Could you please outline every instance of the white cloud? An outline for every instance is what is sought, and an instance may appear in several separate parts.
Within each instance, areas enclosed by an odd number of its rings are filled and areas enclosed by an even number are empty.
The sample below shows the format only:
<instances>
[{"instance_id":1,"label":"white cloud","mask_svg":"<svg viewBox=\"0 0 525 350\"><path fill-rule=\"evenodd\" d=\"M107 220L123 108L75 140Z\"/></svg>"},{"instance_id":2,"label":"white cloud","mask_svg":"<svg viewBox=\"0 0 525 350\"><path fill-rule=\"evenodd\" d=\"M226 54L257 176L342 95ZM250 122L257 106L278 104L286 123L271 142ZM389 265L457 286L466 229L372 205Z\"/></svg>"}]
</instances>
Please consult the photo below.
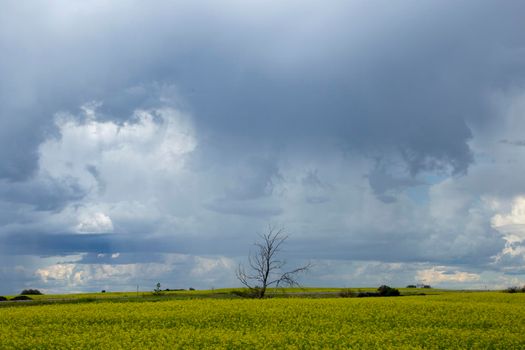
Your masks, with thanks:
<instances>
[{"instance_id":1,"label":"white cloud","mask_svg":"<svg viewBox=\"0 0 525 350\"><path fill-rule=\"evenodd\" d=\"M164 288L179 288L193 286L198 288L225 287L235 285L234 269L236 265L232 259L222 256L211 257L195 256L179 254L164 254L161 262L149 263L109 264L84 264L73 262L64 263L58 262L36 269L34 274L38 281L36 285L42 286L42 289L52 292L107 289L118 290L134 290L138 283L149 283L152 289L155 283L160 282ZM113 253L110 258L115 259L123 256L119 253ZM99 254L99 258L106 255Z\"/></svg>"},{"instance_id":2,"label":"white cloud","mask_svg":"<svg viewBox=\"0 0 525 350\"><path fill-rule=\"evenodd\" d=\"M80 233L108 233L113 231L113 224L111 218L107 215L101 212L97 212L90 215L84 215L80 219L80 221L76 227L76 231Z\"/></svg>"},{"instance_id":3,"label":"white cloud","mask_svg":"<svg viewBox=\"0 0 525 350\"><path fill-rule=\"evenodd\" d=\"M145 264L123 264L119 265L101 264L86 264L64 263L59 263L53 265L37 269L35 273L44 284L48 284L56 288L72 287L76 290L83 287L95 286L101 283L111 284L113 280L119 282L114 285L120 284L133 283L133 281L146 276L150 278L157 278L173 270L173 267L168 265L155 263Z\"/></svg>"},{"instance_id":4,"label":"white cloud","mask_svg":"<svg viewBox=\"0 0 525 350\"><path fill-rule=\"evenodd\" d=\"M502 233L504 239L510 243L523 242L525 239L525 197L519 196L512 201L510 213L499 213L493 216L491 220L492 226L497 230Z\"/></svg>"},{"instance_id":5,"label":"white cloud","mask_svg":"<svg viewBox=\"0 0 525 350\"><path fill-rule=\"evenodd\" d=\"M481 278L478 274L466 272L465 271L453 270L444 266L436 266L431 268L418 271L415 277L420 281L426 284L440 284L446 282L470 282L477 281Z\"/></svg>"},{"instance_id":6,"label":"white cloud","mask_svg":"<svg viewBox=\"0 0 525 350\"><path fill-rule=\"evenodd\" d=\"M224 257L211 258L209 257L200 257L196 256L195 259L195 266L191 269L191 274L197 278L201 278L205 276L209 278L210 277L219 273L232 273L235 266L234 260Z\"/></svg>"},{"instance_id":7,"label":"white cloud","mask_svg":"<svg viewBox=\"0 0 525 350\"><path fill-rule=\"evenodd\" d=\"M171 214L166 212L166 202L172 201L174 197L181 201L179 183L188 176L185 166L190 156L197 146L197 140L190 117L172 108L166 107L135 111L130 121L121 123L99 120L97 109L102 103L92 102L82 106L83 115L77 116L66 114L57 115L56 120L59 136L49 138L40 145L39 172L37 176L46 176L53 179L74 179L85 195L59 212L54 213L47 219L66 226L79 233L93 233L143 231L155 230L154 226L163 224L159 217L169 218Z\"/></svg>"},{"instance_id":8,"label":"white cloud","mask_svg":"<svg viewBox=\"0 0 525 350\"><path fill-rule=\"evenodd\" d=\"M95 167L103 178L111 178L111 173L125 174L127 178L113 179L112 185L116 185L115 181L122 181L128 178L136 179L138 175L143 175L145 171L164 171L173 172L181 169L184 164L185 156L193 151L197 144L193 129L189 117L171 108L163 108L148 110L136 110L131 121L127 121L120 125L112 121L97 121L96 116L96 110L91 107L84 107L85 113L84 121L70 115L64 114L58 116L56 121L61 137L46 140L39 148L40 156L40 168L55 177L62 177L66 175L72 175L83 179L84 185L89 185L94 183L93 175L86 170L87 166Z\"/></svg>"},{"instance_id":9,"label":"white cloud","mask_svg":"<svg viewBox=\"0 0 525 350\"><path fill-rule=\"evenodd\" d=\"M493 228L498 231L505 242L505 247L497 254L493 256L493 265L499 267L505 271L522 271L525 266L525 247L523 243L525 240L525 197L521 196L517 196L512 200L507 202L501 203L503 201L496 201L495 208L499 212L491 217L491 223Z\"/></svg>"}]
</instances>

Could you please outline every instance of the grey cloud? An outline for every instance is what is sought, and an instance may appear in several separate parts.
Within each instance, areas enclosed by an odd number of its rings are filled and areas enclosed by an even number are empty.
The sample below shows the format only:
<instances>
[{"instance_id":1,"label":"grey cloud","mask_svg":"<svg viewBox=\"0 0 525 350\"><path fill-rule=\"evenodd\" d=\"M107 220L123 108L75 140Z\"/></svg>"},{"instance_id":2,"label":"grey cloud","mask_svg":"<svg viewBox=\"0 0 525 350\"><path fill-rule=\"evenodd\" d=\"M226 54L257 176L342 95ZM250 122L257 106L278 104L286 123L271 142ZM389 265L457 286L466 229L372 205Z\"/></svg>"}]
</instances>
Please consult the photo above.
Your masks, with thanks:
<instances>
[{"instance_id":1,"label":"grey cloud","mask_svg":"<svg viewBox=\"0 0 525 350\"><path fill-rule=\"evenodd\" d=\"M57 256L63 257L80 254L85 254L80 263L94 262L100 253L102 261L108 260L112 254L120 254L119 258L112 263L122 263L131 261L133 256L137 255L137 261L150 262L157 262L159 254L238 254L240 249L243 253L251 241L239 237L239 232L222 233L218 235L208 234L208 240L204 243L191 234L183 232L153 236L147 234L135 235L112 233L81 234L73 233L23 232L21 231L1 234L0 253L5 256L38 256L42 257Z\"/></svg>"},{"instance_id":2,"label":"grey cloud","mask_svg":"<svg viewBox=\"0 0 525 350\"><path fill-rule=\"evenodd\" d=\"M506 139L498 141L502 144L517 146L525 146L525 140L509 140Z\"/></svg>"},{"instance_id":3,"label":"grey cloud","mask_svg":"<svg viewBox=\"0 0 525 350\"><path fill-rule=\"evenodd\" d=\"M481 223L462 219L479 210L476 203L485 195L513 196L523 191L518 176L522 166L476 166L472 142L476 132L500 118L490 106L490 95L495 91L508 91L524 85L525 74L524 2L474 1L384 2L271 2L227 5L214 3L116 1L104 7L94 2L79 3L34 1L30 7L11 0L4 1L0 13L0 51L6 53L0 62L0 173L2 254L57 255L84 253L83 264L96 264L98 254L122 254L117 260L103 256L110 263L148 260L146 256L172 252L244 254L250 236L264 221L275 220L297 228L298 236L317 238L298 242L297 259L315 256L327 258L483 265L504 246L502 238L490 230L487 216ZM93 164L82 165L99 186L87 196L74 178L52 179L38 174L38 144L56 134L53 118L58 111L76 112L88 101L101 101L98 118L124 124L136 110L169 106L192 116L198 146L180 173L166 175L158 182L158 172L144 172L148 185L130 182L128 189L115 189L104 175L116 177L127 174L105 174ZM399 194L410 187L419 186L422 172L451 177L474 198L453 217L431 215L434 198L418 207ZM118 234L104 235L48 234L66 231L77 221L75 210L60 212L70 205L106 213ZM520 145L519 135L501 135L502 144ZM446 202L435 211L445 212ZM372 163L379 155L382 164Z\"/></svg>"},{"instance_id":4,"label":"grey cloud","mask_svg":"<svg viewBox=\"0 0 525 350\"><path fill-rule=\"evenodd\" d=\"M348 233L345 237L332 240L328 238L322 238L314 240L305 240L297 239L294 248L294 253L288 253L295 258L307 259L312 256L318 259L349 261L379 261L391 263L420 263L443 264L474 266L483 266L488 269L492 261L490 257L495 255L503 248L504 244L496 239L479 243L469 249L462 249L451 243L441 242L433 245L429 238L419 236L413 232L391 232L385 233L363 232Z\"/></svg>"},{"instance_id":5,"label":"grey cloud","mask_svg":"<svg viewBox=\"0 0 525 350\"><path fill-rule=\"evenodd\" d=\"M149 252L137 252L135 251L130 253L111 252L107 253L95 253L93 252L82 255L82 258L79 260L70 261L66 261L66 263L84 264L108 264L112 265L129 264L161 263L165 260L163 255L159 253Z\"/></svg>"},{"instance_id":6,"label":"grey cloud","mask_svg":"<svg viewBox=\"0 0 525 350\"><path fill-rule=\"evenodd\" d=\"M92 252L95 253L114 253L114 243L119 241L118 236L112 237L107 234L89 234L89 235L61 233L53 234L37 232L26 233L22 232L3 234L2 239L3 243L0 250L5 255L25 255L48 256L63 256L75 254Z\"/></svg>"},{"instance_id":7,"label":"grey cloud","mask_svg":"<svg viewBox=\"0 0 525 350\"><path fill-rule=\"evenodd\" d=\"M217 199L205 204L206 209L219 213L234 215L248 216L268 218L274 216L281 214L284 211L276 205L261 203L254 201L238 201L226 199Z\"/></svg>"},{"instance_id":8,"label":"grey cloud","mask_svg":"<svg viewBox=\"0 0 525 350\"><path fill-rule=\"evenodd\" d=\"M97 182L98 186L98 190L100 194L104 193L106 189L106 183L101 176L99 171L96 166L92 165L88 165L87 164L86 169L93 177Z\"/></svg>"},{"instance_id":9,"label":"grey cloud","mask_svg":"<svg viewBox=\"0 0 525 350\"><path fill-rule=\"evenodd\" d=\"M17 109L21 102L2 111L3 128L15 131L10 140L4 138L3 149L18 140L22 158L5 153L2 175L14 179L26 177L35 169L35 150L55 111L73 108L89 99L105 100L109 116L126 116L131 108L154 103L149 94L131 89L124 95L115 92L156 81L175 85L194 113L199 128L213 135L217 148L233 143L242 148L258 148L265 144L322 143L336 137L348 147L365 151L399 151L405 158L411 173L449 166L454 172L465 172L473 158L466 142L472 137L467 124L489 117L484 109L485 88L496 85L506 86L522 82L525 70L519 60L509 60L505 53L524 46L524 41L518 34L523 29L518 14L524 11L520 2L510 2L503 6L493 3L466 2L460 6L449 6L442 2L431 2L425 5L406 2L395 7L390 3L378 6L337 3L335 12L308 2L298 9L294 4L268 4L258 17L251 8L241 6L231 13L220 11L210 2L207 7L159 1L145 13L139 3L118 2L105 9L93 10L87 5L81 6L75 16L66 16L72 5L50 6L37 2L31 8L22 10L13 2L4 3L3 27L6 32L18 32L25 18L32 18L29 30L23 30L17 42L4 36L0 42L4 52L15 52L2 63L2 71L21 71L37 54L43 58L41 66L32 65L16 89L8 89L18 77L7 73L1 90L14 102L27 95L26 111ZM313 32L298 16L290 17L299 10L319 15L304 17L319 33ZM311 33L311 40L293 42L288 49L283 41L301 37ZM363 20L347 20L356 16L377 18L382 27ZM281 32L264 27L268 19L280 24ZM30 120L35 131L29 139L23 125ZM26 121L13 128L13 114ZM72 31L72 36L60 36L56 29ZM9 15L18 12L22 20L11 21ZM408 22L413 18L427 18L423 21ZM96 31L91 25L94 20L98 23ZM52 24L53 15L59 19ZM513 20L500 21L501 17Z\"/></svg>"},{"instance_id":10,"label":"grey cloud","mask_svg":"<svg viewBox=\"0 0 525 350\"><path fill-rule=\"evenodd\" d=\"M66 205L72 202L79 201L86 195L86 191L79 184L75 178L64 178L58 179L47 176L42 176L26 182L16 182L0 181L0 195L4 201L16 204L27 204L32 206L39 211L56 211L61 209Z\"/></svg>"},{"instance_id":11,"label":"grey cloud","mask_svg":"<svg viewBox=\"0 0 525 350\"><path fill-rule=\"evenodd\" d=\"M226 189L226 196L231 199L238 200L247 200L267 196L272 194L274 187L274 181L282 179L277 166L273 161L265 159L255 158L251 158L243 164L234 168L235 172L232 177L231 182Z\"/></svg>"},{"instance_id":12,"label":"grey cloud","mask_svg":"<svg viewBox=\"0 0 525 350\"><path fill-rule=\"evenodd\" d=\"M374 168L367 176L370 185L378 199L386 203L392 203L396 201L396 194L406 188L421 185L424 183L415 179L408 174L404 175L404 177L397 176L395 177L388 172L388 166L378 160Z\"/></svg>"},{"instance_id":13,"label":"grey cloud","mask_svg":"<svg viewBox=\"0 0 525 350\"><path fill-rule=\"evenodd\" d=\"M301 183L305 190L305 198L307 203L314 204L321 204L330 201L330 193L334 187L327 183L322 182L319 177L317 168L315 170L307 172L305 176L301 179Z\"/></svg>"}]
</instances>

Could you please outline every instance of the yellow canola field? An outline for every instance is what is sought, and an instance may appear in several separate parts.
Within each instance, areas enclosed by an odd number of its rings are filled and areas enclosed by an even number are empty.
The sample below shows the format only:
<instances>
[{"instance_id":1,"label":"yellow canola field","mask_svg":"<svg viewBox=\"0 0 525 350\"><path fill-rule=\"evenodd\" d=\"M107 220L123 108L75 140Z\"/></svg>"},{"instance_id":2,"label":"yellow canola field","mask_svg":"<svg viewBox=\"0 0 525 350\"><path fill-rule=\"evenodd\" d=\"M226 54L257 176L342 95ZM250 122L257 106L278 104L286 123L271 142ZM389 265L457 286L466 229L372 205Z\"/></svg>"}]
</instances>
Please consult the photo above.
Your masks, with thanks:
<instances>
[{"instance_id":1,"label":"yellow canola field","mask_svg":"<svg viewBox=\"0 0 525 350\"><path fill-rule=\"evenodd\" d=\"M157 302L108 302L4 307L0 308L0 349L193 349L462 349L525 349L525 294L478 292L389 298L336 298L314 299L300 298L255 300L243 299L162 300Z\"/></svg>"}]
</instances>

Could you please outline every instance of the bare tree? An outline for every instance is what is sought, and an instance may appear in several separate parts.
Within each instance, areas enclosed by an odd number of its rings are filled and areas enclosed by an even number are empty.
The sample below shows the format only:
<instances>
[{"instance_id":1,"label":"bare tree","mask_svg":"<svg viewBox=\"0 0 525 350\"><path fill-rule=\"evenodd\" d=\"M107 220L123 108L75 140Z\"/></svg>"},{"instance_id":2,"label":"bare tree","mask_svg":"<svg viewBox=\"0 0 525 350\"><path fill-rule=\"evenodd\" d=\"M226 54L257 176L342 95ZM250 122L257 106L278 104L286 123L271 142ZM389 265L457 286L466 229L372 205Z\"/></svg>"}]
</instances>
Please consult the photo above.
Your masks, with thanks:
<instances>
[{"instance_id":1,"label":"bare tree","mask_svg":"<svg viewBox=\"0 0 525 350\"><path fill-rule=\"evenodd\" d=\"M270 225L266 234L259 234L260 241L255 243L256 251L250 253L248 258L249 266L248 272L241 264L237 269L236 275L240 282L250 290L255 297L262 298L265 296L267 288L271 286L279 287L280 286L299 286L298 279L298 274L305 272L311 267L310 263L304 266L288 271L282 271L286 261L279 260L277 256L281 249L282 244L287 240L288 236L284 235L284 229L276 229Z\"/></svg>"}]
</instances>

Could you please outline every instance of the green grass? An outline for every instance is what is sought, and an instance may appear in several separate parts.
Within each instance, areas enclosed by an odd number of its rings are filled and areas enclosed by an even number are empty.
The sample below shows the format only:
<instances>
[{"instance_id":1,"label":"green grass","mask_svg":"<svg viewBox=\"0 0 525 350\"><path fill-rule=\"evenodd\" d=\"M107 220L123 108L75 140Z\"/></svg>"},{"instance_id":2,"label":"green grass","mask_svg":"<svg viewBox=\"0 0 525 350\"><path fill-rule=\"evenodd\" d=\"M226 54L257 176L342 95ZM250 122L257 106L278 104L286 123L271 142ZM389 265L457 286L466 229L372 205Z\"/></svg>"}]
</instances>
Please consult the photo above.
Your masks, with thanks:
<instances>
[{"instance_id":1,"label":"green grass","mask_svg":"<svg viewBox=\"0 0 525 350\"><path fill-rule=\"evenodd\" d=\"M57 294L29 295L34 301L49 301L58 302L62 301L83 300L91 301L95 300L118 299L140 299L157 298L152 291L136 292L108 292ZM348 288L315 288L305 287L303 288L269 288L267 291L268 296L277 297L290 297L295 295L302 297L319 297L336 295L341 291ZM245 290L242 288L221 288L223 289L199 290L162 291L161 297L168 298L220 298L225 296L236 297L231 292ZM444 290L430 289L406 288L398 288L403 295L422 294L420 293L431 294L446 292ZM377 288L351 288L351 290L357 292L359 291L372 292L377 290ZM11 299L15 295L11 295L6 298Z\"/></svg>"}]
</instances>

